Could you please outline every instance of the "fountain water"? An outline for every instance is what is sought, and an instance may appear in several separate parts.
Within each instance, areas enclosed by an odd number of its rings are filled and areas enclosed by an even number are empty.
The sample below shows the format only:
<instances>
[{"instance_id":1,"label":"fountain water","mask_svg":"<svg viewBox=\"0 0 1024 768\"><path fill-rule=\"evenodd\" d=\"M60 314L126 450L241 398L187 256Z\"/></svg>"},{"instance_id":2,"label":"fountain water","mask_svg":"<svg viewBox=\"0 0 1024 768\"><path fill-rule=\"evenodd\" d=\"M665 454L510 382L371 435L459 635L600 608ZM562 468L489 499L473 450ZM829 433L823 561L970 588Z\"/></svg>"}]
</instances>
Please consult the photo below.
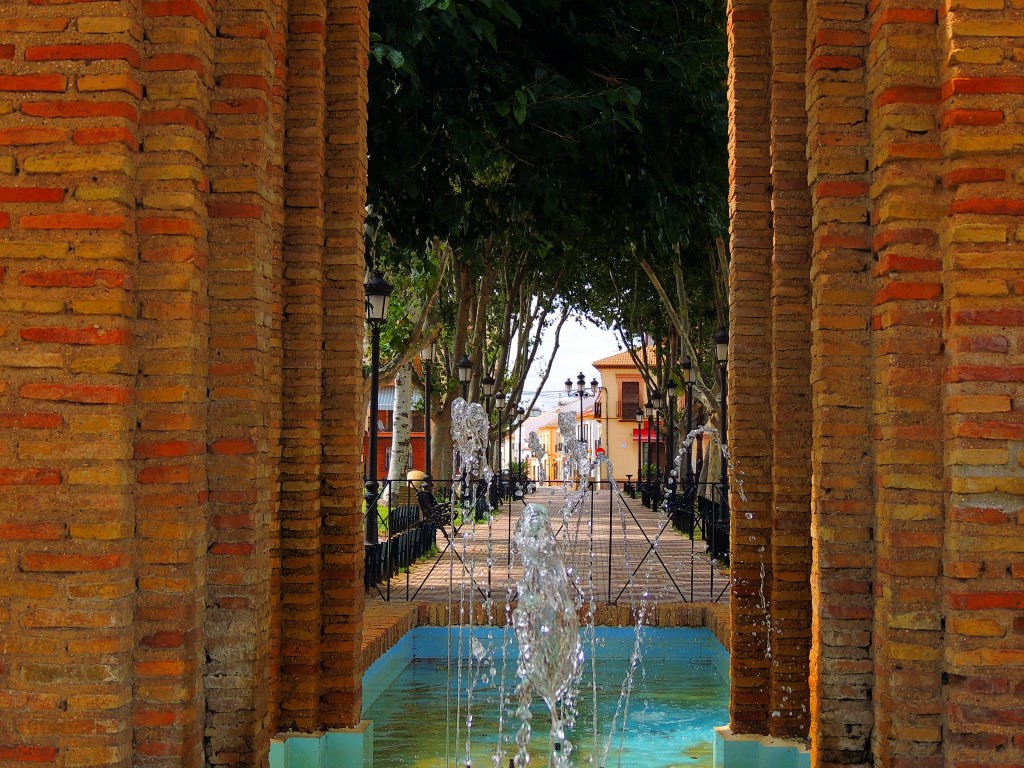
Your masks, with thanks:
<instances>
[{"instance_id":1,"label":"fountain water","mask_svg":"<svg viewBox=\"0 0 1024 768\"><path fill-rule=\"evenodd\" d=\"M526 767L537 747L531 744L533 693L543 700L550 717L550 734L546 751L550 768L567 768L576 749L569 737L576 724L577 703L585 668L589 663L593 744L585 763L595 766L607 766L617 736L621 753L635 677L641 661L642 632L646 619L650 566L638 576L640 565L633 568L626 529L628 510L613 479L609 497L621 528L622 558L628 578L626 587L635 624L633 650L620 689L619 700L603 738L597 703L595 561L592 508L589 516L583 509L593 471L603 465L609 478L615 477L606 456L590 462L586 445L575 436L577 422L572 414L560 414L559 427L563 442L563 498L559 511L552 516L545 505L527 504L517 525L507 569L500 670L488 635L478 638L473 629L477 594L481 595L485 622L494 621L491 588L493 518L488 487L494 479L484 460L488 423L483 407L457 399L453 405L452 434L458 483L453 486L453 508L462 509L461 548L448 548L450 575L448 665L448 743L454 714L454 750L446 749L445 764L471 766L474 735L474 692L479 682L497 679L499 702L496 745L490 759L494 768ZM519 724L513 749L504 723L512 703L506 678L513 633L519 649L514 712ZM484 570L470 552L485 522L487 538L486 582L482 578ZM453 664L455 668L454 712L451 700ZM455 559L461 560L457 584ZM457 590L458 612L453 609Z\"/></svg>"}]
</instances>

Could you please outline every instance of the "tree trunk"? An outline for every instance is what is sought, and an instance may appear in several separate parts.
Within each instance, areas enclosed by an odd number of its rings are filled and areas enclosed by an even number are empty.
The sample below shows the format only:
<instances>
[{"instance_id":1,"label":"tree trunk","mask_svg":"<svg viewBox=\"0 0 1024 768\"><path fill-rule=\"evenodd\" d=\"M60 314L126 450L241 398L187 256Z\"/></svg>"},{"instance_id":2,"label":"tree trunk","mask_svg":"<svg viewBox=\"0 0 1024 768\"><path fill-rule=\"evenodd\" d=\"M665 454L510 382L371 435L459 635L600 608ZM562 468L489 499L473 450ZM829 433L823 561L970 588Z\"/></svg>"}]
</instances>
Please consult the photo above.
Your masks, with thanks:
<instances>
[{"instance_id":1,"label":"tree trunk","mask_svg":"<svg viewBox=\"0 0 1024 768\"><path fill-rule=\"evenodd\" d=\"M409 365L405 365L396 372L395 379L395 395L392 432L391 457L388 474L388 481L396 481L392 487L399 492L403 488L408 468L411 448L410 439L410 418L412 386L412 373ZM389 485L389 492L385 498L390 498L391 485Z\"/></svg>"},{"instance_id":2,"label":"tree trunk","mask_svg":"<svg viewBox=\"0 0 1024 768\"><path fill-rule=\"evenodd\" d=\"M443 480L450 480L453 472L453 444L451 434L452 421L451 416L451 404L456 397L456 393L450 393L442 398L440 407L432 413L432 461L431 474L432 478Z\"/></svg>"}]
</instances>

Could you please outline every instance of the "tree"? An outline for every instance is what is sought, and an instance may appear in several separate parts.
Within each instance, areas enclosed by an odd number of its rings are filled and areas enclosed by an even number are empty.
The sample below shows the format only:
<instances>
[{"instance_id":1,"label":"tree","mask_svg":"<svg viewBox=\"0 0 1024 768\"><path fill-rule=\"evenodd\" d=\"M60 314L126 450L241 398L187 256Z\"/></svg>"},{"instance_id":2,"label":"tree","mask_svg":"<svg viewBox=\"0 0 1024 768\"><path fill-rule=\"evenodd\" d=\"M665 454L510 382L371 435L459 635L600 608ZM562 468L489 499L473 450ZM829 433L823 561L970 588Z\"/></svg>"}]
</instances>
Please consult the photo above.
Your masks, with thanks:
<instances>
[{"instance_id":1,"label":"tree","mask_svg":"<svg viewBox=\"0 0 1024 768\"><path fill-rule=\"evenodd\" d=\"M424 243L440 243L451 252L452 267L441 276L429 323L445 347L439 438L450 401L458 390L453 363L465 351L475 362L474 395L484 371L494 369L501 384L516 388L537 347L529 342L538 326L560 327L569 308L622 328L630 339L641 332L684 348L694 348L689 312L695 287L690 275L709 263L710 246L724 236L725 206L724 11L715 2L572 2L560 0L423 0L416 6L402 0L373 0L370 127L370 200L392 247L384 257L391 272L415 271L430 254ZM671 299L661 313L633 310L613 282L627 283L638 297ZM674 308L680 322L665 323L668 308ZM676 287L676 303L660 286Z\"/></svg>"}]
</instances>

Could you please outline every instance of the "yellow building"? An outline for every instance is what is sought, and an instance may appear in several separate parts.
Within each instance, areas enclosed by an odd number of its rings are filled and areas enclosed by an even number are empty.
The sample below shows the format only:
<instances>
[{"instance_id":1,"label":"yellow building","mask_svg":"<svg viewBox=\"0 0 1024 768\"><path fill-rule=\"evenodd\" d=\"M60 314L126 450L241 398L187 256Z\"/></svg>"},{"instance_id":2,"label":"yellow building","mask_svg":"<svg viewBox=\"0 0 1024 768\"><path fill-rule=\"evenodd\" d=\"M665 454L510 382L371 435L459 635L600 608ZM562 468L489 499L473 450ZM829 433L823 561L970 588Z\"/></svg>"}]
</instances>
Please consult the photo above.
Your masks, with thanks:
<instances>
[{"instance_id":1,"label":"yellow building","mask_svg":"<svg viewBox=\"0 0 1024 768\"><path fill-rule=\"evenodd\" d=\"M646 385L630 354L626 351L592 362L593 366L599 371L602 384L596 406L596 418L600 422L602 439L599 447L607 452L613 468L615 479L621 483L626 481L628 476L637 479L638 459L640 464L653 463L657 451L655 446L657 433L652 429L649 436L646 421L639 427L636 420L636 410L643 409L647 401ZM654 365L654 349L647 349L649 364ZM665 464L665 444L660 445L661 465ZM662 436L667 432L667 426L662 424Z\"/></svg>"}]
</instances>

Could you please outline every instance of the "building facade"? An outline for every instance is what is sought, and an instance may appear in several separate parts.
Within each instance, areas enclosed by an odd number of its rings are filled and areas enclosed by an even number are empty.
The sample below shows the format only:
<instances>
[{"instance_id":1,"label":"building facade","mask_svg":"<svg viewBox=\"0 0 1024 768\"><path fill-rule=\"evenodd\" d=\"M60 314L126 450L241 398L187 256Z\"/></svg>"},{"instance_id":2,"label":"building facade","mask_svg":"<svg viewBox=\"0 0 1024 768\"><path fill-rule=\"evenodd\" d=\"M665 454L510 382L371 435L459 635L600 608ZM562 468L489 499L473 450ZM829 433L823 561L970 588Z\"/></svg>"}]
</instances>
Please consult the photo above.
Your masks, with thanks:
<instances>
[{"instance_id":1,"label":"building facade","mask_svg":"<svg viewBox=\"0 0 1024 768\"><path fill-rule=\"evenodd\" d=\"M639 370L628 352L622 352L593 362L593 366L600 372L602 385L597 410L597 420L602 424L604 437L601 446L606 451L614 471L615 479L620 483L638 479L638 473L646 465L656 463L663 468L671 464L667 455L667 424L650 424L645 416L639 425L636 419L637 410L643 411L648 401L647 387ZM650 361L654 365L653 350L647 350Z\"/></svg>"}]
</instances>

